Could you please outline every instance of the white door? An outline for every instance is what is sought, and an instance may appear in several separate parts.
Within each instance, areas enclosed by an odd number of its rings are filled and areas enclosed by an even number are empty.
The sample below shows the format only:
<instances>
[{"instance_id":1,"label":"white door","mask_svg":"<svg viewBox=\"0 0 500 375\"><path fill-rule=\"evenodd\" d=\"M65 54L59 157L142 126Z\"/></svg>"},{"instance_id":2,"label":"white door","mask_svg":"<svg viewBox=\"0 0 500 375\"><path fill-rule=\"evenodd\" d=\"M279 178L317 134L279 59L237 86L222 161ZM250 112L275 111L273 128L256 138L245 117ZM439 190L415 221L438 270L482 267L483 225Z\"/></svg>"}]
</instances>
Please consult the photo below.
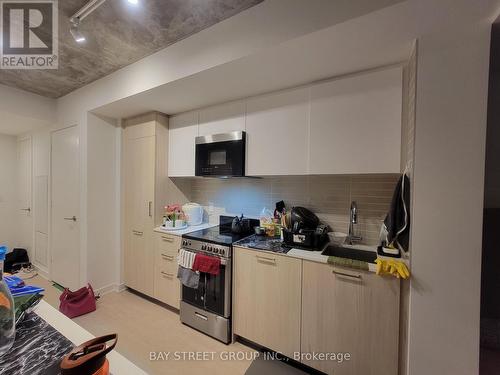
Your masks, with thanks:
<instances>
[{"instance_id":1,"label":"white door","mask_svg":"<svg viewBox=\"0 0 500 375\"><path fill-rule=\"evenodd\" d=\"M26 248L30 253L30 257L32 257L33 232L32 205L32 142L31 138L27 138L18 140L17 149L18 173L18 200L17 205L19 217L18 226L18 240L16 244L17 247Z\"/></svg>"},{"instance_id":2,"label":"white door","mask_svg":"<svg viewBox=\"0 0 500 375\"><path fill-rule=\"evenodd\" d=\"M81 287L80 282L80 195L79 128L75 126L70 128L60 130L52 133L51 146L51 196L52 200L51 221L51 237L50 242L51 266L50 270L52 280L65 287L76 289Z\"/></svg>"}]
</instances>

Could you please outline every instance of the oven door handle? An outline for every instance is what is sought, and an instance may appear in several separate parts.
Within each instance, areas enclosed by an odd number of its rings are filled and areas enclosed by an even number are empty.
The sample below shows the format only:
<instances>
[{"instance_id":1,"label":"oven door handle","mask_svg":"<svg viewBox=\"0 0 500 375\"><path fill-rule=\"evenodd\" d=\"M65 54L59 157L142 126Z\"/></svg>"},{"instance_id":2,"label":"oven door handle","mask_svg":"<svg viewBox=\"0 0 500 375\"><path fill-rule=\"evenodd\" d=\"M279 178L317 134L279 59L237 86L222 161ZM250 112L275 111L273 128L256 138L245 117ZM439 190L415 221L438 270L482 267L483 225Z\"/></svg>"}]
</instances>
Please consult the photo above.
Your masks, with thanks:
<instances>
[{"instance_id":1,"label":"oven door handle","mask_svg":"<svg viewBox=\"0 0 500 375\"><path fill-rule=\"evenodd\" d=\"M195 316L203 320L208 321L208 317L197 312L195 312Z\"/></svg>"}]
</instances>

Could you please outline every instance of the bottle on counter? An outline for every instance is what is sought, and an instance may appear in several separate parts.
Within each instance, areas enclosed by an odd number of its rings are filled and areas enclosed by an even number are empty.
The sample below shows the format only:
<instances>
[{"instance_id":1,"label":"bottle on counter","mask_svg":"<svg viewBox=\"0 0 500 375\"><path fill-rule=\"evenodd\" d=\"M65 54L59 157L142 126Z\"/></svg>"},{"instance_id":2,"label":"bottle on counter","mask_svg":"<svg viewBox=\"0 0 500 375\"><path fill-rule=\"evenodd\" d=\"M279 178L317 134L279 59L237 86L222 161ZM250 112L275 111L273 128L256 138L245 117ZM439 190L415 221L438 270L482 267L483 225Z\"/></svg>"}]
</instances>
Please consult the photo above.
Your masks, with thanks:
<instances>
[{"instance_id":1,"label":"bottle on counter","mask_svg":"<svg viewBox=\"0 0 500 375\"><path fill-rule=\"evenodd\" d=\"M0 357L10 350L15 340L15 310L13 298L9 289L3 277L4 262L7 251L6 247L0 245Z\"/></svg>"}]
</instances>

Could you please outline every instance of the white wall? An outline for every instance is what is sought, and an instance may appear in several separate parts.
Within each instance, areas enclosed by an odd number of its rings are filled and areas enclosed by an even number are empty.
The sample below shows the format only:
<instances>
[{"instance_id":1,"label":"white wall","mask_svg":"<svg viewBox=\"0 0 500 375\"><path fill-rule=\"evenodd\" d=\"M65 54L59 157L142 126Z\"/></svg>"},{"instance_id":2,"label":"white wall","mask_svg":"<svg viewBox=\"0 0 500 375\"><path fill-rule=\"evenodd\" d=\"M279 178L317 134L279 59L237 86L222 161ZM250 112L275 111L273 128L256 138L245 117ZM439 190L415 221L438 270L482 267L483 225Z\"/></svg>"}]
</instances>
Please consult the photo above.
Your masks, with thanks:
<instances>
[{"instance_id":1,"label":"white wall","mask_svg":"<svg viewBox=\"0 0 500 375\"><path fill-rule=\"evenodd\" d=\"M18 135L36 130L48 126L54 122L56 117L56 102L55 100L3 85L0 85L0 134L14 135Z\"/></svg>"},{"instance_id":2,"label":"white wall","mask_svg":"<svg viewBox=\"0 0 500 375\"><path fill-rule=\"evenodd\" d=\"M87 179L87 230L89 234L87 241L87 271L88 279L96 290L115 286L119 278L121 266L120 261L120 247L117 235L120 229L119 202L120 190L116 187L116 182L119 177L120 167L117 150L119 146L120 129L116 127L116 122L98 117L89 113L87 125L87 143L92 146L87 154L87 166L88 170Z\"/></svg>"},{"instance_id":3,"label":"white wall","mask_svg":"<svg viewBox=\"0 0 500 375\"><path fill-rule=\"evenodd\" d=\"M486 111L488 80L490 25L485 20L446 32L424 36L419 39L417 92L414 185L414 202L412 222L412 273L410 303L409 346L409 373L413 375L436 375L440 374L469 375L478 373L482 221L485 155Z\"/></svg>"},{"instance_id":4,"label":"white wall","mask_svg":"<svg viewBox=\"0 0 500 375\"><path fill-rule=\"evenodd\" d=\"M16 188L17 182L17 171L16 166L17 162L17 138L12 136L0 135L0 245L6 245L11 249L17 246L17 229L15 225L17 214L17 192Z\"/></svg>"}]
</instances>

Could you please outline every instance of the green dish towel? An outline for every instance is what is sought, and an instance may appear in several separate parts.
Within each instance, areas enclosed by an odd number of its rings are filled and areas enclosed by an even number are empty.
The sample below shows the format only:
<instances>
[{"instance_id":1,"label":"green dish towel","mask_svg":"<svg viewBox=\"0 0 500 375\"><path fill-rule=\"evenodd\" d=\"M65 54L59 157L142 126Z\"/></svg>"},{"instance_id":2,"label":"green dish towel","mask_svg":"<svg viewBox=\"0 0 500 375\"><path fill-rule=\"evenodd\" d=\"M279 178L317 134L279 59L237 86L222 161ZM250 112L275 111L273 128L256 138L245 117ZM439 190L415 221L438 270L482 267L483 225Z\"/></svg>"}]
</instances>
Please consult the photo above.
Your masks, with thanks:
<instances>
[{"instance_id":1,"label":"green dish towel","mask_svg":"<svg viewBox=\"0 0 500 375\"><path fill-rule=\"evenodd\" d=\"M345 267L362 270L368 271L369 269L369 265L367 262L351 259L332 256L331 256L327 259L328 264Z\"/></svg>"}]
</instances>

